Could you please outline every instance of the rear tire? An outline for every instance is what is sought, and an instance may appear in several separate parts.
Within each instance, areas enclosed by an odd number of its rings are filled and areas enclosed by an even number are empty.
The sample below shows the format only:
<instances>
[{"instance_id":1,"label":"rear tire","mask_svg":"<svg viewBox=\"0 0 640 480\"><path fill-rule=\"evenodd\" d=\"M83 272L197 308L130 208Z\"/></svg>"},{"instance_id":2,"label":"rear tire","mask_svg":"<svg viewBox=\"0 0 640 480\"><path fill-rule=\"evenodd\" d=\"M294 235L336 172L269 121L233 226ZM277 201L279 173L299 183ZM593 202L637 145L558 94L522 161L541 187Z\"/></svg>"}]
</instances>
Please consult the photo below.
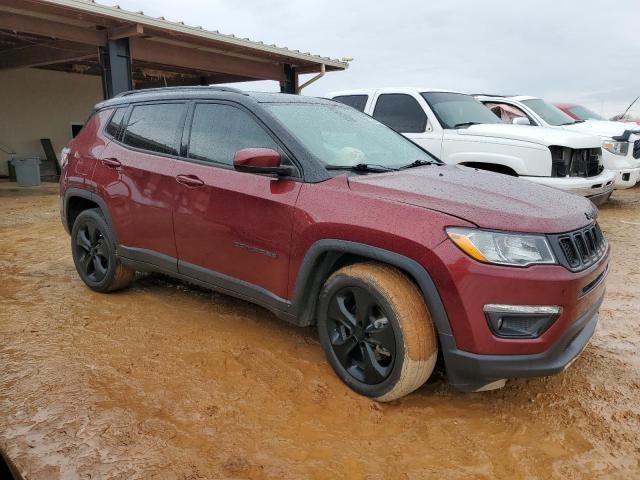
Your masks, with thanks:
<instances>
[{"instance_id":1,"label":"rear tire","mask_svg":"<svg viewBox=\"0 0 640 480\"><path fill-rule=\"evenodd\" d=\"M71 236L72 255L77 272L86 285L93 290L100 292L109 292L128 287L134 279L135 271L120 262L116 254L114 235L99 209L89 209L81 212L77 217L73 225Z\"/></svg>"},{"instance_id":2,"label":"rear tire","mask_svg":"<svg viewBox=\"0 0 640 480\"><path fill-rule=\"evenodd\" d=\"M415 390L425 383L433 371L437 359L438 347L435 331L431 317L421 292L405 275L395 268L384 264L370 262L346 266L333 274L323 286L318 303L318 330L321 344L332 367L341 380L358 393L383 402L397 399Z\"/></svg>"}]
</instances>

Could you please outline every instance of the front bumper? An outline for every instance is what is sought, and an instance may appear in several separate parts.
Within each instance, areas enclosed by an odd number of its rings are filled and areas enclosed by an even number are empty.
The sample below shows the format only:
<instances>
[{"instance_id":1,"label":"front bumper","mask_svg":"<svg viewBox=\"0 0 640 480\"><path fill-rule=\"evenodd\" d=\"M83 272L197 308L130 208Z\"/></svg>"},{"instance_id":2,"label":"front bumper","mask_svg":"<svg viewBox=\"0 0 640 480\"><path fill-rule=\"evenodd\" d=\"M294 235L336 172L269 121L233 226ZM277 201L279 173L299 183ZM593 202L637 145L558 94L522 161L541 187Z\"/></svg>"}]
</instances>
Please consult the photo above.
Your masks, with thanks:
<instances>
[{"instance_id":1,"label":"front bumper","mask_svg":"<svg viewBox=\"0 0 640 480\"><path fill-rule=\"evenodd\" d=\"M631 169L624 169L615 171L615 189L625 189L634 187L640 180L640 168L633 168Z\"/></svg>"},{"instance_id":2,"label":"front bumper","mask_svg":"<svg viewBox=\"0 0 640 480\"><path fill-rule=\"evenodd\" d=\"M591 177L534 177L522 176L520 178L575 194L589 198L597 205L600 205L608 199L614 189L615 177L615 173L604 169L599 175Z\"/></svg>"},{"instance_id":3,"label":"front bumper","mask_svg":"<svg viewBox=\"0 0 640 480\"><path fill-rule=\"evenodd\" d=\"M608 250L593 264L581 271L573 272L560 265L534 265L524 268L500 266L480 263L467 256L452 243L444 241L433 251L448 268L450 277L438 279L440 293L449 322L450 330L439 328L438 333L446 371L449 382L461 390L476 391L490 384L506 378L550 375L562 370L579 352L593 334L597 320L597 313L604 296L609 264ZM488 304L523 306L561 306L561 314L540 336L532 338L505 338L494 334L483 311Z\"/></svg>"},{"instance_id":4,"label":"front bumper","mask_svg":"<svg viewBox=\"0 0 640 480\"><path fill-rule=\"evenodd\" d=\"M613 154L603 149L603 162L605 169L612 171L615 176L614 189L620 189L633 188L640 179L640 159L633 158L633 143L631 143L629 151L626 156L621 156Z\"/></svg>"},{"instance_id":5,"label":"front bumper","mask_svg":"<svg viewBox=\"0 0 640 480\"><path fill-rule=\"evenodd\" d=\"M463 391L477 391L482 390L488 385L503 379L526 377L548 376L556 374L564 370L584 349L594 334L598 321L598 311L603 300L602 295L599 300L592 305L590 309L577 319L549 349L541 353L524 355L484 355L467 352L454 348L444 353L448 380L451 385Z\"/></svg>"}]
</instances>

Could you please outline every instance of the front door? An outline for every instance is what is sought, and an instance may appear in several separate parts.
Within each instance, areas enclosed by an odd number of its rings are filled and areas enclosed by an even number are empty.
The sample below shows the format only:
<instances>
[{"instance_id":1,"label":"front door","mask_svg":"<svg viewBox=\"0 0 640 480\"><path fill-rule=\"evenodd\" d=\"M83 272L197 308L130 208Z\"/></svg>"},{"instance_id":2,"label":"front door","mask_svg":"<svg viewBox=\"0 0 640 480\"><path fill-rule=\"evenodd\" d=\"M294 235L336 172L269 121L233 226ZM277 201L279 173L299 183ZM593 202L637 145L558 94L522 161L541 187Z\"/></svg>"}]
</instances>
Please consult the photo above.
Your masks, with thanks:
<instances>
[{"instance_id":1,"label":"front door","mask_svg":"<svg viewBox=\"0 0 640 480\"><path fill-rule=\"evenodd\" d=\"M181 273L240 292L244 289L254 294L257 286L265 294L286 298L292 227L293 210L301 185L298 181L234 171L232 162L235 152L243 148L258 147L281 150L274 139L251 113L233 105L216 103L199 103L194 106L188 142L188 156L177 171L179 187L174 215L176 242Z\"/></svg>"}]
</instances>

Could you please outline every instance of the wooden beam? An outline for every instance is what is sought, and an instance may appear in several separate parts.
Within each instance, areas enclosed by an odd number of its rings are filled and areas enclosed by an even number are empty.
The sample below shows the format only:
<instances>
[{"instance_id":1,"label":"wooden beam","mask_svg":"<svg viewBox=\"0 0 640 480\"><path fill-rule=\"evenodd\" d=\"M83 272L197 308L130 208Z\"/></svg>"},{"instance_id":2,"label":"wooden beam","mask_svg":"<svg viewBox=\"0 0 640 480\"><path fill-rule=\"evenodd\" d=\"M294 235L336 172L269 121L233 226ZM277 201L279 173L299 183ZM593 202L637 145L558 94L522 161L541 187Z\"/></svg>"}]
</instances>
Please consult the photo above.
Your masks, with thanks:
<instances>
[{"instance_id":1,"label":"wooden beam","mask_svg":"<svg viewBox=\"0 0 640 480\"><path fill-rule=\"evenodd\" d=\"M319 63L317 64L301 66L296 67L296 72L299 74L306 74L317 73L321 72L322 65L323 64ZM337 70L333 67L325 66L327 72Z\"/></svg>"},{"instance_id":2,"label":"wooden beam","mask_svg":"<svg viewBox=\"0 0 640 480\"><path fill-rule=\"evenodd\" d=\"M136 75L134 73L134 81L135 89L154 88L166 86L181 86L208 85L222 83L229 83L253 81L257 79L246 77L241 77L229 75L219 75L196 76L187 77L167 78L166 81L162 79L136 79Z\"/></svg>"},{"instance_id":3,"label":"wooden beam","mask_svg":"<svg viewBox=\"0 0 640 480\"><path fill-rule=\"evenodd\" d=\"M280 80L281 68L278 64L262 63L198 49L175 46L140 38L130 38L131 59L166 65L173 65L208 72L222 73L259 79Z\"/></svg>"},{"instance_id":4,"label":"wooden beam","mask_svg":"<svg viewBox=\"0 0 640 480\"><path fill-rule=\"evenodd\" d=\"M117 27L121 22L116 19L97 13L92 13L82 9L77 9L72 5L68 5L64 6L47 0L0 0L0 11L7 12L31 17L35 17L60 23L72 25L82 28L100 26L107 28L110 27Z\"/></svg>"},{"instance_id":5,"label":"wooden beam","mask_svg":"<svg viewBox=\"0 0 640 480\"><path fill-rule=\"evenodd\" d=\"M17 48L0 52L0 69L29 68L68 62L83 60L88 58L97 57L98 53L97 49L93 47L88 47L65 41L57 41L47 45L36 45L23 48Z\"/></svg>"},{"instance_id":6,"label":"wooden beam","mask_svg":"<svg viewBox=\"0 0 640 480\"><path fill-rule=\"evenodd\" d=\"M106 42L106 35L104 31L86 29L48 20L10 13L3 13L0 16L0 29L4 29L19 32L45 36L93 46L103 46Z\"/></svg>"},{"instance_id":7,"label":"wooden beam","mask_svg":"<svg viewBox=\"0 0 640 480\"><path fill-rule=\"evenodd\" d=\"M137 37L142 36L145 34L143 25L138 24L131 25L127 25L111 29L108 34L109 39L114 40L130 37Z\"/></svg>"}]
</instances>

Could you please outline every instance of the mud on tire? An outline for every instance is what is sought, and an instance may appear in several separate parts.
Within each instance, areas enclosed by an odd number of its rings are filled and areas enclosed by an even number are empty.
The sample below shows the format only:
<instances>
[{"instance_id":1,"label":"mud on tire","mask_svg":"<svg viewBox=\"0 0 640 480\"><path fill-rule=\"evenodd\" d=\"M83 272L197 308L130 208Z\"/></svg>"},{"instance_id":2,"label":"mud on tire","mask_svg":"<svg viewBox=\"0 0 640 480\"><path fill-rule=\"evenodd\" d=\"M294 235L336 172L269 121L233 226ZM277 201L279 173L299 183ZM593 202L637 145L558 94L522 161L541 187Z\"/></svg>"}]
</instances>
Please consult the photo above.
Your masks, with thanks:
<instances>
[{"instance_id":1,"label":"mud on tire","mask_svg":"<svg viewBox=\"0 0 640 480\"><path fill-rule=\"evenodd\" d=\"M329 362L339 377L356 392L380 401L391 401L410 393L425 383L433 371L437 359L438 347L435 331L431 317L421 292L405 275L395 268L381 263L367 262L347 266L332 274L321 290L317 314L319 338Z\"/></svg>"},{"instance_id":2,"label":"mud on tire","mask_svg":"<svg viewBox=\"0 0 640 480\"><path fill-rule=\"evenodd\" d=\"M80 213L73 224L71 236L72 255L76 269L81 278L88 287L99 292L109 292L128 287L132 282L135 276L135 271L120 262L116 254L114 235L99 209L88 209Z\"/></svg>"}]
</instances>

